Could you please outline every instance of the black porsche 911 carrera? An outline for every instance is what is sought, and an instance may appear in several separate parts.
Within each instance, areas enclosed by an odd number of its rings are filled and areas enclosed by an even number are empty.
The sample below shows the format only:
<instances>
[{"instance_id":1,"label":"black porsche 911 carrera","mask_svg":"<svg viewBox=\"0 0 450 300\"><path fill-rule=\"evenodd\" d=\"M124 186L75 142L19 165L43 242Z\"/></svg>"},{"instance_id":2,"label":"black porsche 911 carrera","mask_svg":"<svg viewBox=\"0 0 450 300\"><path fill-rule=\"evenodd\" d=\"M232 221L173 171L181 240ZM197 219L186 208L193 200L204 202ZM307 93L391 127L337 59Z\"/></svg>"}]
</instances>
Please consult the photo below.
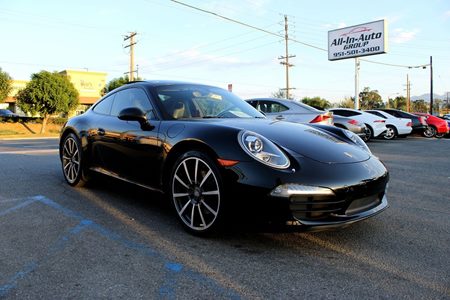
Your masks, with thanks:
<instances>
[{"instance_id":1,"label":"black porsche 911 carrera","mask_svg":"<svg viewBox=\"0 0 450 300\"><path fill-rule=\"evenodd\" d=\"M228 91L213 86L169 81L143 81L127 84L107 94L85 113L69 120L62 130L60 141L60 156L65 179L71 186L82 186L96 173L104 174L166 194L172 202L180 221L189 232L199 234L214 231L225 220L233 218L233 209L226 209L231 205L238 207L245 202L251 202L255 205L274 205L288 224L300 225L306 229L320 229L344 226L373 216L387 207L386 189L389 177L387 170L358 136L349 131L330 126L301 124L270 120L247 103Z\"/></svg>"}]
</instances>

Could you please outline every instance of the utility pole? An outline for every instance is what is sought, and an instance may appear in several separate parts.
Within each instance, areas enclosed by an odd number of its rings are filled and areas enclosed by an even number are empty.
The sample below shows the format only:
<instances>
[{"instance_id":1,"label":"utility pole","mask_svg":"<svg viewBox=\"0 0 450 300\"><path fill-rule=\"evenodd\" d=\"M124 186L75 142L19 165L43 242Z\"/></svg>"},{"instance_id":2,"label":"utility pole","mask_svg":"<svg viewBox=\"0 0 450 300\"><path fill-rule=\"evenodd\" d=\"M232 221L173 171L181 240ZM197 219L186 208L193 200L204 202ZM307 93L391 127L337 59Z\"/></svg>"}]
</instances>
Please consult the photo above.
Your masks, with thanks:
<instances>
[{"instance_id":1,"label":"utility pole","mask_svg":"<svg viewBox=\"0 0 450 300\"><path fill-rule=\"evenodd\" d=\"M431 116L433 113L433 71L432 60L432 56L430 56L430 109L429 109Z\"/></svg>"},{"instance_id":2,"label":"utility pole","mask_svg":"<svg viewBox=\"0 0 450 300\"><path fill-rule=\"evenodd\" d=\"M134 81L134 45L137 43L134 41L134 37L138 34L135 32L131 32L129 35L124 38L124 41L130 40L130 41L129 45L128 45L123 48L130 48L130 65L129 78L129 82Z\"/></svg>"},{"instance_id":3,"label":"utility pole","mask_svg":"<svg viewBox=\"0 0 450 300\"><path fill-rule=\"evenodd\" d=\"M287 15L284 15L285 31L285 56L281 56L277 59L283 60L285 60L280 62L280 64L285 65L286 88L284 90L286 91L285 96L286 94L286 99L290 99L290 90L295 88L293 88L289 87L289 68L294 66L295 65L289 63L289 58L292 58L296 56L294 55L289 55L288 46L288 39L289 41L288 32L288 22Z\"/></svg>"},{"instance_id":4,"label":"utility pole","mask_svg":"<svg viewBox=\"0 0 450 300\"><path fill-rule=\"evenodd\" d=\"M407 96L407 112L410 112L410 87L409 74L407 74L407 82L406 86Z\"/></svg>"},{"instance_id":5,"label":"utility pole","mask_svg":"<svg viewBox=\"0 0 450 300\"><path fill-rule=\"evenodd\" d=\"M360 106L359 99L359 76L360 64L359 57L356 57L355 60L355 95L354 108L355 110L359 110Z\"/></svg>"},{"instance_id":6,"label":"utility pole","mask_svg":"<svg viewBox=\"0 0 450 300\"><path fill-rule=\"evenodd\" d=\"M449 109L450 108L449 105L449 94L450 92L448 92L446 93L446 97L447 109Z\"/></svg>"}]
</instances>

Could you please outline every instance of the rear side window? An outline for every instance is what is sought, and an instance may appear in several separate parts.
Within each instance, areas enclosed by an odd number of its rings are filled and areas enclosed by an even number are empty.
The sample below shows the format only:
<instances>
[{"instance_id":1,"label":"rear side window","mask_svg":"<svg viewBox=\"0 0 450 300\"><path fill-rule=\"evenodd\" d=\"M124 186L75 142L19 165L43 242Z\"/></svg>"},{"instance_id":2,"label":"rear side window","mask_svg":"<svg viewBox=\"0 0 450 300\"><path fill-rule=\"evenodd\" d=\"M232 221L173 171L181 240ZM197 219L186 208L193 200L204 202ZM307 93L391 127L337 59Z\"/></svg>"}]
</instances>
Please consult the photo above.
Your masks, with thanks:
<instances>
[{"instance_id":1,"label":"rear side window","mask_svg":"<svg viewBox=\"0 0 450 300\"><path fill-rule=\"evenodd\" d=\"M112 106L116 93L105 98L98 103L93 109L94 112L105 115L110 115Z\"/></svg>"},{"instance_id":2,"label":"rear side window","mask_svg":"<svg viewBox=\"0 0 450 300\"><path fill-rule=\"evenodd\" d=\"M368 111L368 113L378 116L384 119L387 119L387 117L386 117L380 113L375 111Z\"/></svg>"},{"instance_id":3,"label":"rear side window","mask_svg":"<svg viewBox=\"0 0 450 300\"><path fill-rule=\"evenodd\" d=\"M258 104L257 109L265 113L273 113L282 112L288 110L289 108L281 104L276 102L266 101L259 101Z\"/></svg>"},{"instance_id":4,"label":"rear side window","mask_svg":"<svg viewBox=\"0 0 450 300\"><path fill-rule=\"evenodd\" d=\"M349 117L353 116L360 115L360 113L352 111L342 110L330 110L335 114L341 116Z\"/></svg>"}]
</instances>

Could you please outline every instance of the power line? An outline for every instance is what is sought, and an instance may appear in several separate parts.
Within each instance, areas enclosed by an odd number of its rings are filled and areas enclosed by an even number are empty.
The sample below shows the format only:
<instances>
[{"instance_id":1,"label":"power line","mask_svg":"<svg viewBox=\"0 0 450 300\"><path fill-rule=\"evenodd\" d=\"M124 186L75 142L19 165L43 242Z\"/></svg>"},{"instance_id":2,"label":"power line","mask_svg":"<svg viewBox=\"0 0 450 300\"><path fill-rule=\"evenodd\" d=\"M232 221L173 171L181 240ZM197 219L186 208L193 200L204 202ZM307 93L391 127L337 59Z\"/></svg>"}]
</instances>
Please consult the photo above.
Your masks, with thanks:
<instances>
[{"instance_id":1,"label":"power line","mask_svg":"<svg viewBox=\"0 0 450 300\"><path fill-rule=\"evenodd\" d=\"M263 32L269 35L275 36L279 38L284 38L283 35L266 30L253 25L248 24L222 15L211 11L194 6L177 0L170 0L170 1L189 8L209 14L214 16L228 21L234 23L259 31ZM428 65L402 65L385 63L364 59L359 59L362 61L368 62L370 63L388 66L394 67L409 68L409 69L422 67ZM321 51L328 52L327 49L303 42L297 39L289 38L290 41Z\"/></svg>"}]
</instances>

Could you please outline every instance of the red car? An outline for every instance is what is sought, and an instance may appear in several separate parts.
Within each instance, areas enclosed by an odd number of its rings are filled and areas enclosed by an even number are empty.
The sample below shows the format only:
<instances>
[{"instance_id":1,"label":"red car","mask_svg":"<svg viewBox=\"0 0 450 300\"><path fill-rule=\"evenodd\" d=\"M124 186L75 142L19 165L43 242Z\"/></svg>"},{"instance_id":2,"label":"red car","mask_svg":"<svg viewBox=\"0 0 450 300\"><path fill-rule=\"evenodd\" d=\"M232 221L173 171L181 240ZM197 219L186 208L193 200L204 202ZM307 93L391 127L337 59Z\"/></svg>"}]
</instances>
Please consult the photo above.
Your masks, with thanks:
<instances>
[{"instance_id":1,"label":"red car","mask_svg":"<svg viewBox=\"0 0 450 300\"><path fill-rule=\"evenodd\" d=\"M426 137L430 138L434 136L435 136L439 138L449 133L449 127L446 121L435 116L425 113L413 113L416 115L421 116L426 118L426 121L428 125L428 129L425 130L423 134Z\"/></svg>"}]
</instances>

